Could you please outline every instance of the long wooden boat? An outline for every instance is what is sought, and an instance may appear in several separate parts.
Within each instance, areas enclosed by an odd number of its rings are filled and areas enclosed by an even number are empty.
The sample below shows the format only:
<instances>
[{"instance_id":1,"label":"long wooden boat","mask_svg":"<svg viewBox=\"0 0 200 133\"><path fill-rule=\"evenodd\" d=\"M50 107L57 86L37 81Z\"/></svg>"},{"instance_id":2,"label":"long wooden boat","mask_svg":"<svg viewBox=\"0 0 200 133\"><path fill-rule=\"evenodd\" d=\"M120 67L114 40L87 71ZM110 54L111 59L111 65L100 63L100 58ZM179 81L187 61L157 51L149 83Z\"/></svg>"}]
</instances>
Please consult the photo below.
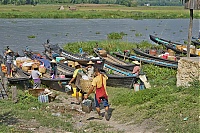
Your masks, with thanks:
<instances>
[{"instance_id":1,"label":"long wooden boat","mask_svg":"<svg viewBox=\"0 0 200 133\"><path fill-rule=\"evenodd\" d=\"M163 58L151 55L139 49L135 48L133 49L136 54L147 57L154 59L158 59L159 60L167 63L178 64L178 61L165 59Z\"/></svg>"},{"instance_id":2,"label":"long wooden boat","mask_svg":"<svg viewBox=\"0 0 200 133\"><path fill-rule=\"evenodd\" d=\"M200 42L196 40L192 40L192 43L195 45L200 45Z\"/></svg>"},{"instance_id":3,"label":"long wooden boat","mask_svg":"<svg viewBox=\"0 0 200 133\"><path fill-rule=\"evenodd\" d=\"M74 54L65 50L60 48L57 44L54 45L50 44L52 45L47 44L43 44L45 51L45 52L47 51L52 53L53 52L54 52L60 55L61 56L62 56L69 60L79 62L81 65L86 66L87 66L87 64L90 60L95 63L94 66L95 67L102 69L104 64L105 60L97 58L90 58L78 55L79 54Z\"/></svg>"},{"instance_id":4,"label":"long wooden boat","mask_svg":"<svg viewBox=\"0 0 200 133\"><path fill-rule=\"evenodd\" d=\"M18 82L27 81L29 80L28 76L24 74L22 70L18 68L13 64L14 68L15 66L15 70L12 74L12 77L7 78L8 80L11 84L14 83ZM1 65L4 61L4 59L2 55L0 55L0 63Z\"/></svg>"},{"instance_id":5,"label":"long wooden boat","mask_svg":"<svg viewBox=\"0 0 200 133\"><path fill-rule=\"evenodd\" d=\"M182 50L182 51L178 49L177 50L178 44L180 46L184 44L181 44L173 42L163 39L160 38L152 35L150 35L150 39L154 42L158 44L162 44L163 45L168 49L170 49L174 51L178 54L187 54L187 51ZM190 53L191 58L192 57L195 57L199 55L193 54Z\"/></svg>"},{"instance_id":6,"label":"long wooden boat","mask_svg":"<svg viewBox=\"0 0 200 133\"><path fill-rule=\"evenodd\" d=\"M119 67L132 71L134 66L134 64L127 63L122 60L118 59L115 57L107 53L104 53L107 55L102 56L101 54L100 56L99 50L96 49L98 48L94 48L93 50L96 55L100 58L105 60L105 63L109 63L114 65L118 67Z\"/></svg>"},{"instance_id":7,"label":"long wooden boat","mask_svg":"<svg viewBox=\"0 0 200 133\"><path fill-rule=\"evenodd\" d=\"M133 75L132 76L131 71L118 67L117 67L110 63L105 63L103 69L103 70L108 77L107 85L110 86L115 87L119 87L130 88L132 85L134 78L135 78L137 77ZM47 58L51 59L53 58L49 57L49 55L47 51L46 54L45 54ZM62 63L57 63L60 65L64 65L62 66L69 67L67 66L66 65ZM70 67L72 71L73 70L74 71L75 69Z\"/></svg>"},{"instance_id":8,"label":"long wooden boat","mask_svg":"<svg viewBox=\"0 0 200 133\"><path fill-rule=\"evenodd\" d=\"M67 76L64 78L56 77L58 78L52 79L50 76L50 71L48 68L46 74L43 74L43 77L41 79L42 84L44 84L52 89L64 92L65 90L64 84L65 85L67 85L69 81L70 81L72 76L72 72L70 71L69 71L63 67L59 66L57 66L58 72L59 73L61 73ZM23 51L26 56L32 59L33 59L33 52L31 52ZM24 72L25 74L30 75L29 73L25 72Z\"/></svg>"},{"instance_id":9,"label":"long wooden boat","mask_svg":"<svg viewBox=\"0 0 200 133\"><path fill-rule=\"evenodd\" d=\"M140 62L140 61L145 63L157 65L158 66L172 68L177 69L178 65L179 64L173 63L164 62L163 60L152 58L147 57L143 56L131 55L132 56L127 57L129 56L125 56L125 58L131 60L131 61L135 61L136 60ZM114 52L116 53L112 53L118 57L124 58L124 55L123 55L118 52Z\"/></svg>"}]
</instances>

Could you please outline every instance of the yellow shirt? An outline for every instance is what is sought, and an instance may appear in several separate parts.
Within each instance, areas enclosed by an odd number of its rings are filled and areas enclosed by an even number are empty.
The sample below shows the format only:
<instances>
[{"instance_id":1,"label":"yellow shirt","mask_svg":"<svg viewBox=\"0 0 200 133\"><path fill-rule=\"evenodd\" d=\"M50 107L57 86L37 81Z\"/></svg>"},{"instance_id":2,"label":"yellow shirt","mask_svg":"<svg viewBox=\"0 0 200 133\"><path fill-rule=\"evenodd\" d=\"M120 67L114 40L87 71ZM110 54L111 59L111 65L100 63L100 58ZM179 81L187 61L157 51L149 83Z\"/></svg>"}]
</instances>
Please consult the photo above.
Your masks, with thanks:
<instances>
[{"instance_id":1,"label":"yellow shirt","mask_svg":"<svg viewBox=\"0 0 200 133\"><path fill-rule=\"evenodd\" d=\"M78 73L78 72L82 72L82 68L79 68L75 70L73 74L73 78L77 78L76 77Z\"/></svg>"},{"instance_id":2,"label":"yellow shirt","mask_svg":"<svg viewBox=\"0 0 200 133\"><path fill-rule=\"evenodd\" d=\"M105 91L107 95L106 84L106 80L109 78L105 75L100 74L100 75L97 76L93 79L92 84L93 86L98 88L102 87L102 75L103 77L103 83L105 90Z\"/></svg>"}]
</instances>

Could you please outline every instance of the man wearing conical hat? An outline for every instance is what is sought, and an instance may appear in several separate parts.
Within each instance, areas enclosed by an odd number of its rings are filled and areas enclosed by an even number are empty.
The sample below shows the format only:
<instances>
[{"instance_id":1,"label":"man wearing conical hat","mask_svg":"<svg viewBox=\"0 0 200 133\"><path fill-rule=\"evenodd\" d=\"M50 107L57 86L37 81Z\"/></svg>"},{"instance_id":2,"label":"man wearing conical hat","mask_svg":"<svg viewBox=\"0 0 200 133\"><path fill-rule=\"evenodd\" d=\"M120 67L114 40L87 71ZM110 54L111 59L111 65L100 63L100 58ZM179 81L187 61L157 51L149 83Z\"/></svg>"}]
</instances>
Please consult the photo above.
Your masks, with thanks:
<instances>
[{"instance_id":1,"label":"man wearing conical hat","mask_svg":"<svg viewBox=\"0 0 200 133\"><path fill-rule=\"evenodd\" d=\"M81 76L77 74L79 73L83 73L83 70L81 66L78 62L75 62L75 71L74 71L72 79L70 80L68 84L71 85L71 83L75 81L76 91L76 97L77 101L76 104L80 104L79 95L80 90L81 92L80 84L80 82Z\"/></svg>"},{"instance_id":2,"label":"man wearing conical hat","mask_svg":"<svg viewBox=\"0 0 200 133\"><path fill-rule=\"evenodd\" d=\"M90 61L86 64L88 65L85 69L87 70L87 74L89 78L92 78L94 73L94 63L91 61Z\"/></svg>"},{"instance_id":3,"label":"man wearing conical hat","mask_svg":"<svg viewBox=\"0 0 200 133\"><path fill-rule=\"evenodd\" d=\"M39 66L35 65L33 67L33 71L32 69L31 74L29 78L32 78L34 82L33 86L33 90L34 89L40 88L41 81L40 78L42 74L38 71L38 67Z\"/></svg>"},{"instance_id":4,"label":"man wearing conical hat","mask_svg":"<svg viewBox=\"0 0 200 133\"><path fill-rule=\"evenodd\" d=\"M50 70L50 75L53 80L56 76L57 78L57 64L56 60L52 59L54 60L50 61L50 67L51 65Z\"/></svg>"}]
</instances>

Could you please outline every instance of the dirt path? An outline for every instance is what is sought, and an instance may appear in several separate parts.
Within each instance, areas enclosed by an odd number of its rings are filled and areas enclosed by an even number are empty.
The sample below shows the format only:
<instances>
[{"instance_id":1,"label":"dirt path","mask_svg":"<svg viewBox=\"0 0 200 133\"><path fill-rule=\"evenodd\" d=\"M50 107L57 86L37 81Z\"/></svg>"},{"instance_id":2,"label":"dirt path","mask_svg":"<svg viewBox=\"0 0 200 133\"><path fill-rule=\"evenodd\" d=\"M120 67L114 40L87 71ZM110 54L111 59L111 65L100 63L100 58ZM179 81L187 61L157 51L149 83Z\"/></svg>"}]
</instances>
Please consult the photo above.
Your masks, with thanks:
<instances>
[{"instance_id":1,"label":"dirt path","mask_svg":"<svg viewBox=\"0 0 200 133\"><path fill-rule=\"evenodd\" d=\"M117 117L117 115L111 116L113 115L112 112L116 109L113 109L111 105L111 109L110 107L111 117L109 121L107 121L104 117L102 121L101 119L100 121L94 107L93 109L90 113L86 113L82 111L81 105L71 104L72 101L75 101L75 98L71 96L67 96L69 97L66 99L60 95L60 96L57 97L63 102L60 104L64 103L64 104L69 106L70 108L78 111L79 113L73 116L73 120L74 126L76 129L83 130L86 132L94 132L94 126L96 126L92 124L97 124L96 127L96 128L100 128L98 126L98 124L101 125L102 129L98 129L101 130L105 129L105 131L112 132L116 132L135 133L155 133L155 130L159 129L160 127L155 126L153 121L151 120L146 120L140 124L132 124L135 122L133 121L125 123L120 123L119 121L115 121L114 117ZM101 109L101 112L103 116L104 114L104 109ZM90 127L91 125L91 128L87 128L88 126Z\"/></svg>"},{"instance_id":2,"label":"dirt path","mask_svg":"<svg viewBox=\"0 0 200 133\"><path fill-rule=\"evenodd\" d=\"M82 109L81 105L71 104L71 102L75 102L76 101L75 97L70 96L65 93L58 92L59 94L53 102L50 102L46 108L56 117L62 117L63 112L64 113L68 113L72 115L72 118L70 119L70 123L72 123L74 128L78 130L76 131L91 133L95 132L100 133L104 131L105 132L123 133L155 133L156 130L160 128L160 127L155 126L154 122L150 119L146 120L140 124L134 124L134 121L131 121L123 123L119 121L116 121L115 118L117 118L117 114L112 112L117 111L118 113L117 108L110 107L111 117L109 121L107 121L104 117L103 120L98 119L98 116L94 107L90 113L86 113L82 111ZM19 130L24 131L28 131L26 130L36 133L41 133L39 132L46 133L51 133L56 132L63 133L67 133L67 132L61 129L56 129L49 127L45 127L43 126L33 118L28 121L26 120L19 120L19 124L16 125ZM101 110L102 115L104 115L104 109ZM14 125L9 125L12 126Z\"/></svg>"}]
</instances>

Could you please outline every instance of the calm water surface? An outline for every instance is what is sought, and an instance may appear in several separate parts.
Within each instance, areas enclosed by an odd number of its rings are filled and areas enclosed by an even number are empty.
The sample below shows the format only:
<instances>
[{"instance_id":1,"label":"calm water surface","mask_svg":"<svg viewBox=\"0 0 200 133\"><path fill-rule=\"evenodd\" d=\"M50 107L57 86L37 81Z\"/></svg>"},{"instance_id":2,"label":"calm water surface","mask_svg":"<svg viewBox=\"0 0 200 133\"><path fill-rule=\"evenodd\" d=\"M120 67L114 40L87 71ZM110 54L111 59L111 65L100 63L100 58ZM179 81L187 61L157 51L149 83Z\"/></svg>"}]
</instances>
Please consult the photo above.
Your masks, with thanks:
<instances>
[{"instance_id":1,"label":"calm water surface","mask_svg":"<svg viewBox=\"0 0 200 133\"><path fill-rule=\"evenodd\" d=\"M21 52L21 50L28 46L33 50L39 51L39 52L43 51L42 43L46 42L47 38L51 40L49 41L53 44L57 43L61 46L66 43L71 42L85 41L98 40L105 40L108 34L112 32L123 32L127 34L123 39L123 41L134 42L140 42L144 40L151 42L149 38L149 34L156 35L165 39L169 39L169 40L183 43L188 37L188 33L189 19L150 19L144 20L122 19L0 19L0 50L2 51L5 47L9 45L11 49ZM199 20L195 19L193 25L193 36L197 37L199 29ZM137 37L134 35L139 33L143 35L141 36ZM33 35L37 37L29 39L28 37Z\"/></svg>"}]
</instances>

